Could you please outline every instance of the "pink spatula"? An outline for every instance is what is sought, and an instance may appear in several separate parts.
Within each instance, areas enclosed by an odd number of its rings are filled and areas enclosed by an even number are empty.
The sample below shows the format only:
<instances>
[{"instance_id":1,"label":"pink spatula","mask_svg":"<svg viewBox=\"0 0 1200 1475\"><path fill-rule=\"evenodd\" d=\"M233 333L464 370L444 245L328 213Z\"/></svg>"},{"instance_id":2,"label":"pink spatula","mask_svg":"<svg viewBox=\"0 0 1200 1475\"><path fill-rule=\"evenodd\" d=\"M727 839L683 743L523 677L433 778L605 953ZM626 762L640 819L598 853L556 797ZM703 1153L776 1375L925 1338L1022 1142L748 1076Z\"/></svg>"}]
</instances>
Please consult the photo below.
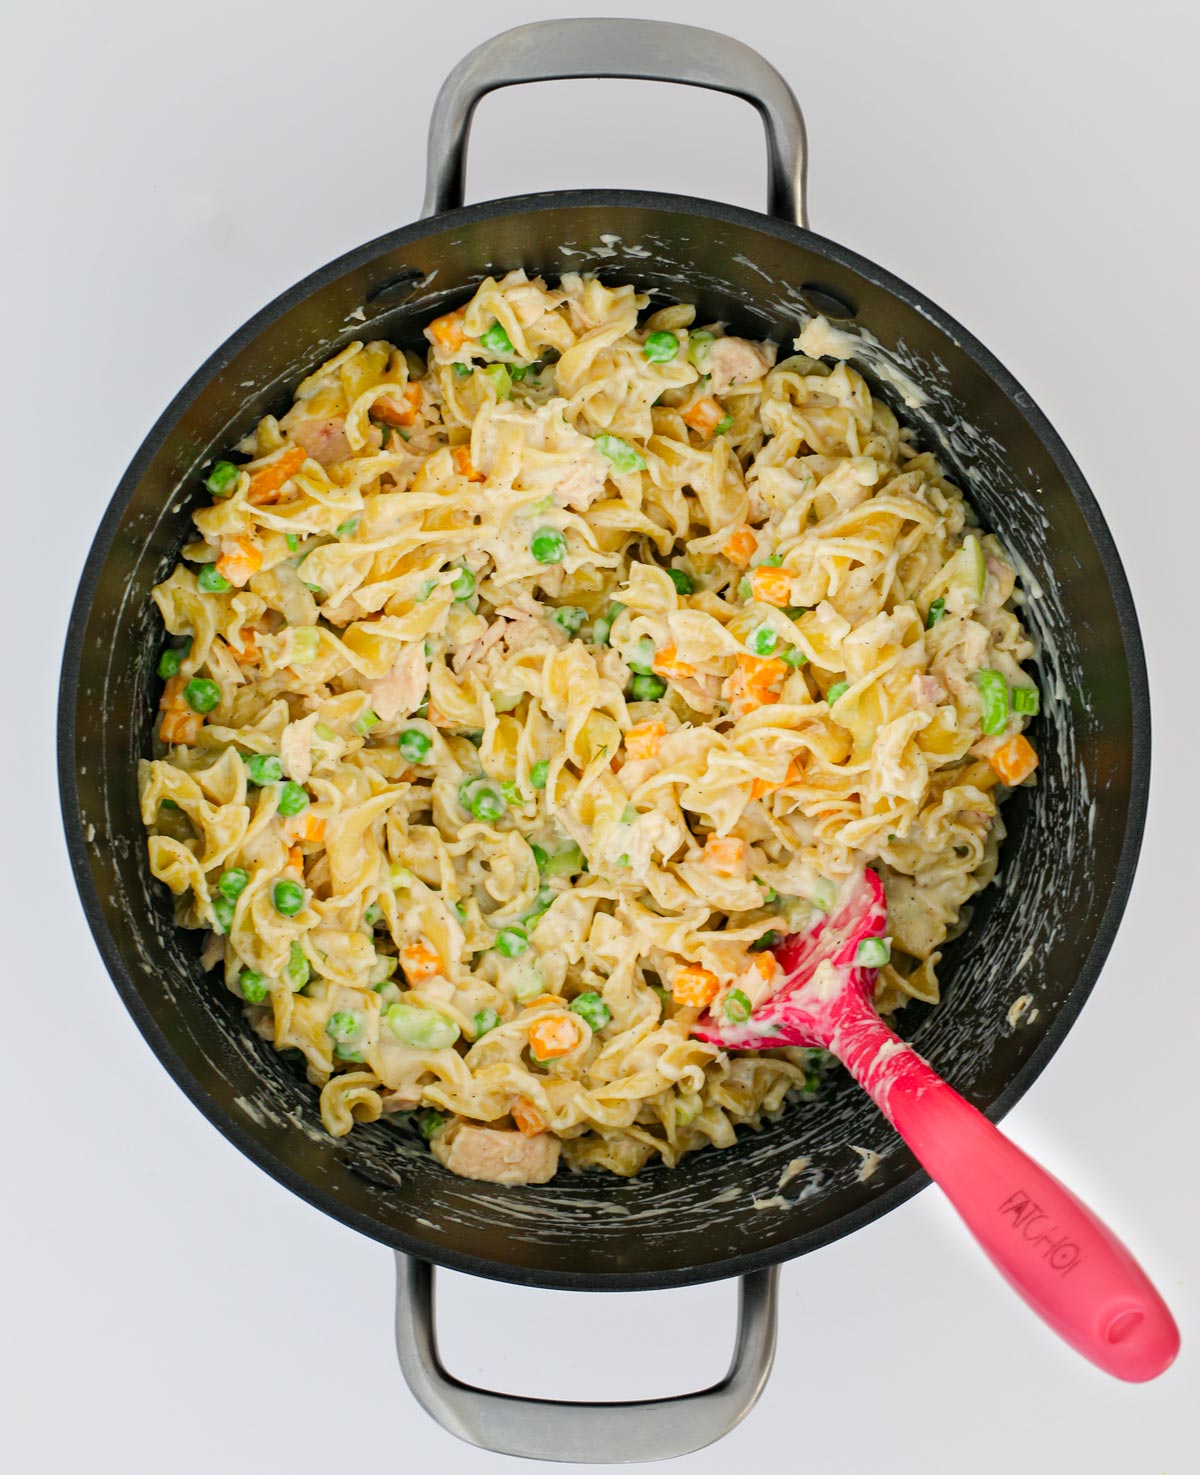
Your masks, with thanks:
<instances>
[{"instance_id":1,"label":"pink spatula","mask_svg":"<svg viewBox=\"0 0 1200 1475\"><path fill-rule=\"evenodd\" d=\"M1082 1354L1110 1374L1128 1381L1145 1381L1163 1373L1178 1353L1179 1333L1168 1308L1124 1245L1065 1187L1035 1163L939 1077L921 1057L880 1020L871 1002L876 969L858 962L860 944L886 933L886 902L881 881L871 870L845 888L839 909L807 933L790 935L773 950L788 979L744 1024L719 1023L709 1011L692 1030L697 1037L734 1050L789 1046L823 1047L837 1056L871 1097L944 1192L1001 1273L1042 1319Z\"/></svg>"}]
</instances>

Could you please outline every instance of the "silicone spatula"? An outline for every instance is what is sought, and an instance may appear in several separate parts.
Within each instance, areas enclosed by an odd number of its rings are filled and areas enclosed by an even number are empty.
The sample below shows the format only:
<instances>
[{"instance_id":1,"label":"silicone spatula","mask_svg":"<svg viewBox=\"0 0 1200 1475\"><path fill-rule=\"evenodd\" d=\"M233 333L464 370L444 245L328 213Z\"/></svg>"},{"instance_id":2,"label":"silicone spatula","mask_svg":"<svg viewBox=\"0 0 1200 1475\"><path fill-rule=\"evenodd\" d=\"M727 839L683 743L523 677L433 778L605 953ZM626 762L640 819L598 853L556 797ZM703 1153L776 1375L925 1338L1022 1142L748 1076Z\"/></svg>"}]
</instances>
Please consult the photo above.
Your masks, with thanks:
<instances>
[{"instance_id":1,"label":"silicone spatula","mask_svg":"<svg viewBox=\"0 0 1200 1475\"><path fill-rule=\"evenodd\" d=\"M725 1023L707 1011L692 1029L696 1037L735 1050L788 1046L822 1047L835 1055L870 1096L941 1188L997 1268L1039 1316L1073 1347L1111 1375L1134 1382L1152 1379L1169 1367L1179 1349L1179 1333L1168 1308L1128 1250L1094 1214L945 1083L917 1053L882 1022L871 1003L877 969L860 963L860 944L885 935L888 914L882 882L869 868L843 888L836 910L806 933L788 936L773 949L786 980L744 1023Z\"/></svg>"}]
</instances>

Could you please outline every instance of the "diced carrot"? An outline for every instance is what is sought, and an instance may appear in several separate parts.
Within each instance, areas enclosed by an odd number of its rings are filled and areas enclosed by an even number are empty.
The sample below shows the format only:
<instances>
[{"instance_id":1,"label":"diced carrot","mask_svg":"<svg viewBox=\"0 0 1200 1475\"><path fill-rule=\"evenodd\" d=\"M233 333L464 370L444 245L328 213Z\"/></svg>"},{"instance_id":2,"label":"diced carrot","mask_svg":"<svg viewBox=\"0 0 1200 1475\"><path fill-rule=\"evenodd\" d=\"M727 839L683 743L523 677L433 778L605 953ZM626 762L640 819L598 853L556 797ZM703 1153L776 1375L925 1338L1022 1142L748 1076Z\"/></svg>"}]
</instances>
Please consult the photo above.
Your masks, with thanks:
<instances>
[{"instance_id":1,"label":"diced carrot","mask_svg":"<svg viewBox=\"0 0 1200 1475\"><path fill-rule=\"evenodd\" d=\"M774 976L778 965L776 959L768 949L754 955L752 966L757 970L764 982L770 982Z\"/></svg>"},{"instance_id":2,"label":"diced carrot","mask_svg":"<svg viewBox=\"0 0 1200 1475\"><path fill-rule=\"evenodd\" d=\"M285 483L300 470L309 454L303 446L295 446L290 448L274 461L257 472L251 478L247 493L247 500L254 505L265 505L279 500L279 492Z\"/></svg>"},{"instance_id":3,"label":"diced carrot","mask_svg":"<svg viewBox=\"0 0 1200 1475\"><path fill-rule=\"evenodd\" d=\"M564 1013L541 1018L530 1027L529 1040L531 1051L536 1060L545 1061L564 1057L580 1044L581 1032L573 1016Z\"/></svg>"},{"instance_id":4,"label":"diced carrot","mask_svg":"<svg viewBox=\"0 0 1200 1475\"><path fill-rule=\"evenodd\" d=\"M432 948L422 943L406 946L400 954L402 968L410 985L424 980L439 974L442 969L442 962L438 953Z\"/></svg>"},{"instance_id":5,"label":"diced carrot","mask_svg":"<svg viewBox=\"0 0 1200 1475\"><path fill-rule=\"evenodd\" d=\"M469 448L465 445L460 445L453 448L452 459L456 471L470 482L481 482L485 479L482 473L476 469L471 459Z\"/></svg>"},{"instance_id":6,"label":"diced carrot","mask_svg":"<svg viewBox=\"0 0 1200 1475\"><path fill-rule=\"evenodd\" d=\"M791 602L791 574L783 568L763 565L754 569L750 575L750 579L753 597L757 600L781 608L788 606Z\"/></svg>"},{"instance_id":7,"label":"diced carrot","mask_svg":"<svg viewBox=\"0 0 1200 1475\"><path fill-rule=\"evenodd\" d=\"M222 541L222 553L216 564L216 570L234 585L240 587L245 585L262 564L263 558L262 552L250 538L243 536Z\"/></svg>"},{"instance_id":8,"label":"diced carrot","mask_svg":"<svg viewBox=\"0 0 1200 1475\"><path fill-rule=\"evenodd\" d=\"M399 404L393 396L382 396L374 402L371 412L372 417L392 426L407 426L414 423L422 402L422 391L418 384L410 382L402 389L402 398L407 403Z\"/></svg>"},{"instance_id":9,"label":"diced carrot","mask_svg":"<svg viewBox=\"0 0 1200 1475\"><path fill-rule=\"evenodd\" d=\"M287 867L303 873L303 856L301 848L297 842L290 846L288 853L288 860Z\"/></svg>"},{"instance_id":10,"label":"diced carrot","mask_svg":"<svg viewBox=\"0 0 1200 1475\"><path fill-rule=\"evenodd\" d=\"M729 703L732 715L739 717L764 705L779 701L779 693L771 689L786 676L788 668L779 658L763 658L741 653L737 656L738 668L723 684L722 694Z\"/></svg>"},{"instance_id":11,"label":"diced carrot","mask_svg":"<svg viewBox=\"0 0 1200 1475\"><path fill-rule=\"evenodd\" d=\"M788 672L787 664L778 657L759 657L744 652L737 655L738 670L750 687L764 687L773 685L781 681Z\"/></svg>"},{"instance_id":12,"label":"diced carrot","mask_svg":"<svg viewBox=\"0 0 1200 1475\"><path fill-rule=\"evenodd\" d=\"M440 349L447 354L455 352L465 340L464 320L465 316L465 308L459 308L434 320L425 331L430 340Z\"/></svg>"},{"instance_id":13,"label":"diced carrot","mask_svg":"<svg viewBox=\"0 0 1200 1475\"><path fill-rule=\"evenodd\" d=\"M257 631L252 627L243 627L241 631L242 647L240 651L235 645L230 645L230 650L235 659L242 665L253 665L259 661L261 653L257 645Z\"/></svg>"},{"instance_id":14,"label":"diced carrot","mask_svg":"<svg viewBox=\"0 0 1200 1475\"><path fill-rule=\"evenodd\" d=\"M547 1120L535 1103L526 1096L517 1096L510 1107L510 1113L520 1132L526 1136L535 1136L545 1131L548 1125Z\"/></svg>"},{"instance_id":15,"label":"diced carrot","mask_svg":"<svg viewBox=\"0 0 1200 1475\"><path fill-rule=\"evenodd\" d=\"M649 759L655 756L662 738L666 735L666 724L660 721L640 723L630 728L625 735L625 746L631 759Z\"/></svg>"},{"instance_id":16,"label":"diced carrot","mask_svg":"<svg viewBox=\"0 0 1200 1475\"><path fill-rule=\"evenodd\" d=\"M288 818L284 825L285 837L292 841L317 844L323 841L325 833L326 823L324 819L318 818L312 814L311 808L307 808L299 814Z\"/></svg>"},{"instance_id":17,"label":"diced carrot","mask_svg":"<svg viewBox=\"0 0 1200 1475\"><path fill-rule=\"evenodd\" d=\"M681 1006L702 1008L711 1003L720 988L716 974L696 964L688 964L679 970L672 981L672 999Z\"/></svg>"},{"instance_id":18,"label":"diced carrot","mask_svg":"<svg viewBox=\"0 0 1200 1475\"><path fill-rule=\"evenodd\" d=\"M696 675L696 668L690 664L679 660L677 656L677 647L673 644L669 644L656 651L651 664L653 671L665 679L677 681Z\"/></svg>"},{"instance_id":19,"label":"diced carrot","mask_svg":"<svg viewBox=\"0 0 1200 1475\"><path fill-rule=\"evenodd\" d=\"M160 697L159 708L164 711L184 711L189 710L183 694L187 679L182 675L176 674L165 681L164 689Z\"/></svg>"},{"instance_id":20,"label":"diced carrot","mask_svg":"<svg viewBox=\"0 0 1200 1475\"><path fill-rule=\"evenodd\" d=\"M743 524L734 531L721 550L727 558L740 568L746 568L757 548L757 539L749 525Z\"/></svg>"},{"instance_id":21,"label":"diced carrot","mask_svg":"<svg viewBox=\"0 0 1200 1475\"><path fill-rule=\"evenodd\" d=\"M778 782L774 782L761 778L756 778L752 781L751 792L751 799L757 799L763 797L766 793L774 792L798 781L800 774L800 767L798 761L793 759L790 764L784 779Z\"/></svg>"},{"instance_id":22,"label":"diced carrot","mask_svg":"<svg viewBox=\"0 0 1200 1475\"><path fill-rule=\"evenodd\" d=\"M724 416L724 411L716 399L711 396L702 396L683 410L682 417L685 423L706 437L710 437Z\"/></svg>"},{"instance_id":23,"label":"diced carrot","mask_svg":"<svg viewBox=\"0 0 1200 1475\"><path fill-rule=\"evenodd\" d=\"M742 839L730 836L722 837L711 835L707 839L702 855L703 862L718 874L728 876L737 875L745 869L746 861L746 846Z\"/></svg>"},{"instance_id":24,"label":"diced carrot","mask_svg":"<svg viewBox=\"0 0 1200 1475\"><path fill-rule=\"evenodd\" d=\"M1039 761L1037 753L1023 734L1017 734L990 755L990 763L1002 782L1009 787L1019 784L1037 769Z\"/></svg>"},{"instance_id":25,"label":"diced carrot","mask_svg":"<svg viewBox=\"0 0 1200 1475\"><path fill-rule=\"evenodd\" d=\"M159 728L159 738L168 745L191 745L195 743L203 723L203 716L188 710L169 709L164 711Z\"/></svg>"}]
</instances>

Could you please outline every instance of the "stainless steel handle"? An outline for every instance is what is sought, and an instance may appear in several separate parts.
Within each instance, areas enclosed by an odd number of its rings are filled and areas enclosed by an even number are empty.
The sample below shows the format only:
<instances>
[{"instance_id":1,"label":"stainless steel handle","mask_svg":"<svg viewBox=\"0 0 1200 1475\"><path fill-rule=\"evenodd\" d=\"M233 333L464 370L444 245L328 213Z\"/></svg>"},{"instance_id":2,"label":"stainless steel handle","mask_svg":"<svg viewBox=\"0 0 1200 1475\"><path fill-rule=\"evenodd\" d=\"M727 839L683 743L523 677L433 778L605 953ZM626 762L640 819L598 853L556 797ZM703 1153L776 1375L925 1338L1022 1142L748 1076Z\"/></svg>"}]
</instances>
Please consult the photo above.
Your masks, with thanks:
<instances>
[{"instance_id":1,"label":"stainless steel handle","mask_svg":"<svg viewBox=\"0 0 1200 1475\"><path fill-rule=\"evenodd\" d=\"M703 1448L733 1429L754 1406L767 1380L774 1356L777 1322L778 1266L741 1278L736 1343L728 1372L719 1383L691 1394L633 1403L575 1403L526 1398L472 1387L449 1374L439 1360L436 1338L433 1265L397 1252L396 1339L400 1365L408 1385L422 1407L447 1431L470 1444L490 1451L530 1459L585 1463L632 1463L672 1458Z\"/></svg>"},{"instance_id":2,"label":"stainless steel handle","mask_svg":"<svg viewBox=\"0 0 1200 1475\"><path fill-rule=\"evenodd\" d=\"M530 23L504 32L475 47L448 75L433 106L428 142L426 195L421 214L428 217L463 205L465 161L472 116L480 100L491 91L525 82L579 78L626 78L680 83L730 93L752 104L763 120L768 152L768 210L773 216L803 226L807 225L805 201L806 146L803 120L796 98L780 73L752 48L728 36L702 28L660 21L615 19L563 19Z\"/></svg>"}]
</instances>

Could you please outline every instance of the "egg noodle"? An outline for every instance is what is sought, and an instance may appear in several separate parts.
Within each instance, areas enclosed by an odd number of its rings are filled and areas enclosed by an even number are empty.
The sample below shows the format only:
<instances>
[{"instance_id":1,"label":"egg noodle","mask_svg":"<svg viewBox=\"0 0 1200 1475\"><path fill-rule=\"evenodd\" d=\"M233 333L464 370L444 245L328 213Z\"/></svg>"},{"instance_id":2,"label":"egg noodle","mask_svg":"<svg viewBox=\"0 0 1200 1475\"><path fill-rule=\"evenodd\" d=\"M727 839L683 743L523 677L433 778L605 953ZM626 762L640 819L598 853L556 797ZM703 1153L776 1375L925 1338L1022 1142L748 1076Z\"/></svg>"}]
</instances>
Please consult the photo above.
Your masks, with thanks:
<instances>
[{"instance_id":1,"label":"egg noodle","mask_svg":"<svg viewBox=\"0 0 1200 1475\"><path fill-rule=\"evenodd\" d=\"M165 626L160 757L141 763L140 792L152 873L174 893L179 925L207 931L202 955L274 1048L302 1052L329 1133L402 1112L453 1172L500 1182L547 1181L561 1161L626 1174L706 1145L724 1147L819 1080L821 1051L724 1052L689 1035L703 1007L739 1019L780 982L770 942L814 922L867 862L885 879L892 929L876 987L881 1009L937 1000L939 948L993 871L1003 829L996 800L1037 765L1022 729L1039 705L1011 562L945 475L848 364L821 362L823 320L808 324L791 356L695 323L691 306L650 307L636 288L569 274L554 288L519 271L481 285L467 305L430 324L428 358L383 342L353 343L302 382L286 416L266 419L206 479L212 502L193 515L197 536L154 596Z\"/></svg>"}]
</instances>

